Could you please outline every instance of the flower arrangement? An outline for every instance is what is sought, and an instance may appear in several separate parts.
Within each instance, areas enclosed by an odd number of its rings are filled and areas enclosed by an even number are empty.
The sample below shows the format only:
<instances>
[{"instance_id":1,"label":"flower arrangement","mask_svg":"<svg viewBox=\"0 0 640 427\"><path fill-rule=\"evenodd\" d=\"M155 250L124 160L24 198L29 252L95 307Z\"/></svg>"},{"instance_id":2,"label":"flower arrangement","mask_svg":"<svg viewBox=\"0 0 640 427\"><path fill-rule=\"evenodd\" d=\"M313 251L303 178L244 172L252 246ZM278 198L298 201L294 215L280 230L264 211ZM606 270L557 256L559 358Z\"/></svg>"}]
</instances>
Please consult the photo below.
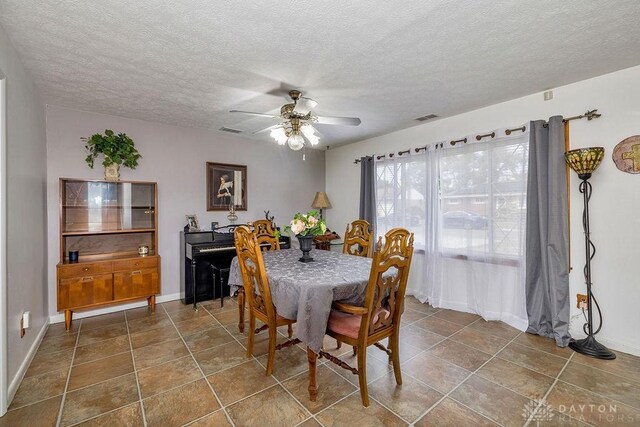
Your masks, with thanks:
<instances>
[{"instance_id":1,"label":"flower arrangement","mask_svg":"<svg viewBox=\"0 0 640 427\"><path fill-rule=\"evenodd\" d=\"M296 213L292 221L284 228L286 232L291 232L297 236L315 236L324 234L326 231L326 224L324 219L320 218L317 211L313 210L306 214Z\"/></svg>"}]
</instances>

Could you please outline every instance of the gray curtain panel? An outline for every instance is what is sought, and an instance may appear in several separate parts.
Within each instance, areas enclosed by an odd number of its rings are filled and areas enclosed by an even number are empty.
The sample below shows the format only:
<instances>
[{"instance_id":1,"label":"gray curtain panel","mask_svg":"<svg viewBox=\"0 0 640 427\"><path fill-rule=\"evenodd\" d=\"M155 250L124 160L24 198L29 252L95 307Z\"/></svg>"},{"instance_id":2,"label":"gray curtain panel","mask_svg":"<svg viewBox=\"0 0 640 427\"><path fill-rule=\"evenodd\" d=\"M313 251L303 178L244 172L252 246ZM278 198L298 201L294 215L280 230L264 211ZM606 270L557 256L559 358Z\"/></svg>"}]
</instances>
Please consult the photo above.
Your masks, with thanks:
<instances>
[{"instance_id":1,"label":"gray curtain panel","mask_svg":"<svg viewBox=\"0 0 640 427\"><path fill-rule=\"evenodd\" d=\"M376 205L375 198L375 181L376 177L375 164L373 156L365 156L360 159L361 170L360 193L360 199L359 218L368 221L372 227L372 232L375 238Z\"/></svg>"},{"instance_id":2,"label":"gray curtain panel","mask_svg":"<svg viewBox=\"0 0 640 427\"><path fill-rule=\"evenodd\" d=\"M564 347L568 345L571 337L569 333L570 311L568 250L568 208L564 153L564 128L561 116L550 117L547 127L544 121L535 121L530 123L530 134L527 197L526 242L526 302L529 324L527 332L555 339L558 346Z\"/></svg>"}]
</instances>

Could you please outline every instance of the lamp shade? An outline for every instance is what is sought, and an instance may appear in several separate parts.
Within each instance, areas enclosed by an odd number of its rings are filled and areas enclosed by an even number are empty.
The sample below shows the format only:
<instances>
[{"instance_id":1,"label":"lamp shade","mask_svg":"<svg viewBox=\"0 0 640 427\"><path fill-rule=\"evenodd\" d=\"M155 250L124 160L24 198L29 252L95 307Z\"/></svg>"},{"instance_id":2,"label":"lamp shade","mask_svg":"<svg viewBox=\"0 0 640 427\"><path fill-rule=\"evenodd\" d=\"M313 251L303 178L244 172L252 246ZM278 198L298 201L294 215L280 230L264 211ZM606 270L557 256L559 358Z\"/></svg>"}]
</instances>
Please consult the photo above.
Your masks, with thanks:
<instances>
[{"instance_id":1,"label":"lamp shade","mask_svg":"<svg viewBox=\"0 0 640 427\"><path fill-rule=\"evenodd\" d=\"M582 179L588 179L591 175L599 166L604 156L604 147L590 147L588 148L582 148L569 151L565 153L565 160L569 165L578 175Z\"/></svg>"},{"instance_id":2,"label":"lamp shade","mask_svg":"<svg viewBox=\"0 0 640 427\"><path fill-rule=\"evenodd\" d=\"M315 196L311 206L314 208L319 209L331 208L332 207L328 197L326 193L324 192L317 192Z\"/></svg>"}]
</instances>

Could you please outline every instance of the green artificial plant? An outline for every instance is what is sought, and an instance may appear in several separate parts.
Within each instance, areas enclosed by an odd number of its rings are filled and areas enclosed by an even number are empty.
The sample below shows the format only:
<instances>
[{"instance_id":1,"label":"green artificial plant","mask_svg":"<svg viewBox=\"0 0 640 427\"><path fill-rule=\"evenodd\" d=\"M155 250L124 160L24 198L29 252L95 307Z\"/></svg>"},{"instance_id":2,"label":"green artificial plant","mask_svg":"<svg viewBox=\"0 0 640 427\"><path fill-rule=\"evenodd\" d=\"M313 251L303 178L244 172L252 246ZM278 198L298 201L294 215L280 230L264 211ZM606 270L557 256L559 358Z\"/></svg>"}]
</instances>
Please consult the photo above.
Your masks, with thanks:
<instances>
[{"instance_id":1,"label":"green artificial plant","mask_svg":"<svg viewBox=\"0 0 640 427\"><path fill-rule=\"evenodd\" d=\"M85 147L88 153L85 160L90 168L93 168L95 159L101 154L105 157L102 164L105 168L113 164L123 165L132 169L136 168L138 164L138 160L142 157L136 149L133 140L124 133L116 134L111 130L106 129L104 134L95 134L88 138L80 138L86 142Z\"/></svg>"}]
</instances>

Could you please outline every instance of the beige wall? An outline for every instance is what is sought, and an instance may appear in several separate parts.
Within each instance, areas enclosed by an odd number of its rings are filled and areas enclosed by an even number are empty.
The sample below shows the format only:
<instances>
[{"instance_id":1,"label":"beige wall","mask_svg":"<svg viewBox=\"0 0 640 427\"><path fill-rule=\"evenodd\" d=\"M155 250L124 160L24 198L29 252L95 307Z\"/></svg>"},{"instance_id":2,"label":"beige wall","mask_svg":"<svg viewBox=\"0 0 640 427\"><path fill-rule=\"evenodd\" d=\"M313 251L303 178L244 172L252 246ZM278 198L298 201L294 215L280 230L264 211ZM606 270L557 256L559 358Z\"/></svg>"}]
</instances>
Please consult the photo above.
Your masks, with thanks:
<instances>
[{"instance_id":1,"label":"beige wall","mask_svg":"<svg viewBox=\"0 0 640 427\"><path fill-rule=\"evenodd\" d=\"M640 253L640 175L631 175L618 170L611 159L611 154L616 144L627 137L640 134L640 66L627 69L554 89L554 99L544 102L542 93L532 95L417 126L360 142L329 150L326 157L327 193L331 200L334 208L327 211L328 225L339 230L358 215L359 167L353 164L353 160L364 155L387 153L437 142L450 140L503 127L516 127L531 120L546 119L553 115L573 116L597 107L603 116L593 121L582 120L571 122L571 147L604 146L606 151L605 161L592 177L593 193L590 205L592 239L598 250L592 264L593 289L604 314L604 325L598 339L614 348L640 355L640 277L637 266ZM571 243L574 268L570 276L572 315L571 331L574 336L580 336L583 322L582 315L575 307L575 294L586 292L582 270L585 261L583 236L581 226L582 202L577 176L571 174Z\"/></svg>"},{"instance_id":2,"label":"beige wall","mask_svg":"<svg viewBox=\"0 0 640 427\"><path fill-rule=\"evenodd\" d=\"M321 191L325 188L324 161L325 151L307 150L306 161L302 161L302 152L294 152L269 140L253 141L216 131L192 128L186 128L49 106L47 110L47 176L49 272L48 302L50 315L56 315L55 267L59 260L58 181L60 177L96 179L103 179L103 170L99 161L93 170L86 166L84 144L79 138L109 129L129 135L142 155L137 170L121 168L121 179L152 181L158 182L159 252L162 258L162 295L171 295L179 292L179 233L186 223L185 214L196 213L202 227L210 228L211 220L227 225L226 212L207 212L205 202L205 165L206 161L248 165L248 211L238 212L238 223L264 218L263 210L270 210L278 224L283 225L288 222L295 212L309 210L316 191Z\"/></svg>"},{"instance_id":3,"label":"beige wall","mask_svg":"<svg viewBox=\"0 0 640 427\"><path fill-rule=\"evenodd\" d=\"M8 382L15 384L18 373L46 320L47 308L46 259L47 245L45 180L46 176L46 150L44 106L28 73L23 66L4 31L0 27L0 74L6 76L7 126L7 200L7 289ZM20 338L19 327L23 311L31 311L32 324L24 338Z\"/></svg>"}]
</instances>

